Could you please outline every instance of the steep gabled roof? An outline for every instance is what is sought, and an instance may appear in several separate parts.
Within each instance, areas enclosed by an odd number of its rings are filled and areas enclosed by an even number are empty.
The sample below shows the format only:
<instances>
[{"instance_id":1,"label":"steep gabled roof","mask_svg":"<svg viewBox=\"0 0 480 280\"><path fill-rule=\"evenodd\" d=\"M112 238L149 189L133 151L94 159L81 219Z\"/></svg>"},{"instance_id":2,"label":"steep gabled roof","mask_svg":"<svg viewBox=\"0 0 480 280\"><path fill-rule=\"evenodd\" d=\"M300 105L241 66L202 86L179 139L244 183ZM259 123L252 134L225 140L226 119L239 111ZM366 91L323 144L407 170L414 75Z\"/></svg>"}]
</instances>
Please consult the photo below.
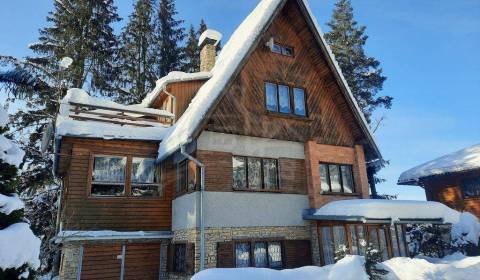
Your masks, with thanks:
<instances>
[{"instance_id":1,"label":"steep gabled roof","mask_svg":"<svg viewBox=\"0 0 480 280\"><path fill-rule=\"evenodd\" d=\"M201 132L202 126L214 109L244 64L246 59L258 44L261 36L288 0L262 0L240 25L233 34L221 52L211 73L211 78L201 87L185 112L162 142L159 149L159 160L162 160L177 150L183 145L187 144ZM319 26L308 5L307 0L296 0L300 6L302 11L316 38L339 84L341 89L361 128L374 155L372 158L381 158L381 155L370 131L363 114L358 106L336 61L333 54L323 36Z\"/></svg>"},{"instance_id":2,"label":"steep gabled roof","mask_svg":"<svg viewBox=\"0 0 480 280\"><path fill-rule=\"evenodd\" d=\"M406 171L401 174L398 180L398 184L407 185L419 185L421 179L432 176L458 172L465 172L478 169L480 171L480 144L478 144L473 146L448 154L415 167Z\"/></svg>"}]
</instances>

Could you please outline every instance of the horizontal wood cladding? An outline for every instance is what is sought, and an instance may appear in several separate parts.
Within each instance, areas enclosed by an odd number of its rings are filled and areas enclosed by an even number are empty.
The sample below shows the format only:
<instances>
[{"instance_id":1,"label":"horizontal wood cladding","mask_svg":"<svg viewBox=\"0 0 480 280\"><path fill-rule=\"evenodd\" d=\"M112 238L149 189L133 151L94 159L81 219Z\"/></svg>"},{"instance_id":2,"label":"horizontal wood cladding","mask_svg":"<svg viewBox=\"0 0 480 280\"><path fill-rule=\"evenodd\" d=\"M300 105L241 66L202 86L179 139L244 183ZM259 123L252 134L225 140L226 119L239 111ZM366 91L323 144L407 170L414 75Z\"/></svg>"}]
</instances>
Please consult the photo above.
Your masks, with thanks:
<instances>
[{"instance_id":1,"label":"horizontal wood cladding","mask_svg":"<svg viewBox=\"0 0 480 280\"><path fill-rule=\"evenodd\" d=\"M122 247L119 243L114 245L88 245L84 247L83 260L82 259L81 278L79 278L83 280L106 279L119 279L121 271L121 260L117 259L117 256L122 254Z\"/></svg>"},{"instance_id":2,"label":"horizontal wood cladding","mask_svg":"<svg viewBox=\"0 0 480 280\"><path fill-rule=\"evenodd\" d=\"M171 176L173 167L168 162L164 169L164 194L161 198L114 197L92 197L88 196L89 180L91 169L91 154L146 156L156 157L158 147L156 143L132 141L116 141L77 139L67 138L63 140L72 145L68 171L64 179L64 186L62 216L65 230L103 230L108 229L122 231L145 230L171 230L171 204L173 185Z\"/></svg>"},{"instance_id":3,"label":"horizontal wood cladding","mask_svg":"<svg viewBox=\"0 0 480 280\"><path fill-rule=\"evenodd\" d=\"M339 87L316 41L300 11L296 1L288 1L285 7L273 21L255 49L211 116L207 129L211 131L303 142L312 139L320 143L351 147L363 138L362 132ZM279 114L271 114L266 112L264 86L266 81L302 88L306 90L308 118L279 117ZM273 53L263 45L272 37L279 43L294 47L294 57L283 56Z\"/></svg>"},{"instance_id":4,"label":"horizontal wood cladding","mask_svg":"<svg viewBox=\"0 0 480 280\"><path fill-rule=\"evenodd\" d=\"M159 279L160 257L160 243L146 243L144 244L130 244L126 245L125 266L125 279L146 280L150 280Z\"/></svg>"},{"instance_id":5,"label":"horizontal wood cladding","mask_svg":"<svg viewBox=\"0 0 480 280\"><path fill-rule=\"evenodd\" d=\"M445 204L450 207L459 211L468 211L480 218L480 197L464 197L461 185L464 179L473 177L480 176L480 170L477 171L465 172L449 174L450 175L437 176L426 179L421 183L425 186L425 189L427 200L437 201Z\"/></svg>"},{"instance_id":6,"label":"horizontal wood cladding","mask_svg":"<svg viewBox=\"0 0 480 280\"><path fill-rule=\"evenodd\" d=\"M232 153L211 151L197 150L197 157L205 166L205 187L207 191L233 191L232 182L232 174L233 170L232 165ZM279 158L278 161L278 166L280 182L280 192L285 193L307 194L305 168L305 164L304 160L298 159Z\"/></svg>"}]
</instances>

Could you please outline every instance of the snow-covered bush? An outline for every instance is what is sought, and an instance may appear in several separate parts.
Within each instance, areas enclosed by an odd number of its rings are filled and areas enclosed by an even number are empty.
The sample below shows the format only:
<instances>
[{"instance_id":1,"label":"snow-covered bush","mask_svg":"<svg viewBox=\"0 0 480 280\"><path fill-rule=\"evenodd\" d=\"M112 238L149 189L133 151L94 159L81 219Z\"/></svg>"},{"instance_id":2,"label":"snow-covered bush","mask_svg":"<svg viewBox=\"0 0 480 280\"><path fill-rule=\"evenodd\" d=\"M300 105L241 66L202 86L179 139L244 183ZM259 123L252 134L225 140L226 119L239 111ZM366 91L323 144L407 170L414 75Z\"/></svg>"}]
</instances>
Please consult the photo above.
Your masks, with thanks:
<instances>
[{"instance_id":1,"label":"snow-covered bush","mask_svg":"<svg viewBox=\"0 0 480 280\"><path fill-rule=\"evenodd\" d=\"M476 256L480 255L480 248L479 244L480 232L480 223L478 218L472 214L468 212L464 212L460 214L459 221L452 225L451 234L451 240L452 238L451 246L452 250L461 252L464 254L472 256Z\"/></svg>"},{"instance_id":2,"label":"snow-covered bush","mask_svg":"<svg viewBox=\"0 0 480 280\"><path fill-rule=\"evenodd\" d=\"M33 279L32 271L37 269L40 265L39 257L40 243L40 239L35 236L23 217L24 202L20 199L16 193L16 188L18 184L18 167L22 160L24 153L13 142L2 135L6 129L4 128L8 120L8 115L4 109L0 106L0 280L8 280L26 278Z\"/></svg>"},{"instance_id":3,"label":"snow-covered bush","mask_svg":"<svg viewBox=\"0 0 480 280\"><path fill-rule=\"evenodd\" d=\"M408 244L409 254L412 258L417 255L421 255L438 258L443 257L450 252L450 227L445 225L421 224L411 224L406 226L406 232Z\"/></svg>"},{"instance_id":4,"label":"snow-covered bush","mask_svg":"<svg viewBox=\"0 0 480 280\"><path fill-rule=\"evenodd\" d=\"M379 280L383 279L384 275L389 274L387 273L389 272L384 269L378 267L378 264L382 262L382 253L378 250L374 248L369 244L366 249L365 256L365 270L371 280Z\"/></svg>"}]
</instances>

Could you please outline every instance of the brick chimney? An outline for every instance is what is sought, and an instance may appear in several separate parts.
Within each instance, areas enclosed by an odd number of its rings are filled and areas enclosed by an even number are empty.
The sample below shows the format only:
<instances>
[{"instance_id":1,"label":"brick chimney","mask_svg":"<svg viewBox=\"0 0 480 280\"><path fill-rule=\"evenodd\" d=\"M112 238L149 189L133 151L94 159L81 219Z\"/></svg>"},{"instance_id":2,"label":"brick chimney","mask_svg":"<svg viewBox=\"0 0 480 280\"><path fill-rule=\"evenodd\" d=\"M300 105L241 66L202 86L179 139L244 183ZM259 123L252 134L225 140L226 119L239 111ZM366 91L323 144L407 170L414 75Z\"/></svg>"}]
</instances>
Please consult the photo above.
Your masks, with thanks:
<instances>
[{"instance_id":1,"label":"brick chimney","mask_svg":"<svg viewBox=\"0 0 480 280\"><path fill-rule=\"evenodd\" d=\"M216 49L222 37L221 33L212 29L208 29L202 33L199 39L198 45L201 49L200 54L200 72L206 72L211 71L215 64L216 54Z\"/></svg>"}]
</instances>

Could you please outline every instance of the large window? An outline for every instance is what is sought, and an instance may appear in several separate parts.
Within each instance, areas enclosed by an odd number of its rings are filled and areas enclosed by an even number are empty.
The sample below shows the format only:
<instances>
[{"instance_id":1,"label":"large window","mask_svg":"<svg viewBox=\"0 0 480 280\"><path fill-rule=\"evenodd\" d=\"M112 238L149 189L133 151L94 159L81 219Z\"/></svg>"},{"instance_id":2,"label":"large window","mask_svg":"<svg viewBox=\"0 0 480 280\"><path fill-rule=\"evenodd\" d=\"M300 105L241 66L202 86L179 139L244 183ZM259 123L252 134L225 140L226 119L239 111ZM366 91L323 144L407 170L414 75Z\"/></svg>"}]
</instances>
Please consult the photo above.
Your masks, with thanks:
<instances>
[{"instance_id":1,"label":"large window","mask_svg":"<svg viewBox=\"0 0 480 280\"><path fill-rule=\"evenodd\" d=\"M466 179L462 182L462 186L463 192L464 197L479 197L480 195L480 177L475 177L473 178Z\"/></svg>"},{"instance_id":2,"label":"large window","mask_svg":"<svg viewBox=\"0 0 480 280\"><path fill-rule=\"evenodd\" d=\"M291 114L304 117L308 114L307 113L305 102L305 93L304 89L299 88L291 87L284 85L276 84L267 82L265 85L265 93L266 107L268 111L272 112L276 112L284 114Z\"/></svg>"},{"instance_id":3,"label":"large window","mask_svg":"<svg viewBox=\"0 0 480 280\"><path fill-rule=\"evenodd\" d=\"M282 247L281 242L277 241L247 241L243 242L235 242L235 267L260 267L278 269L283 267L282 251Z\"/></svg>"},{"instance_id":4,"label":"large window","mask_svg":"<svg viewBox=\"0 0 480 280\"><path fill-rule=\"evenodd\" d=\"M272 159L249 157L235 156L232 158L233 182L233 186L235 189L270 190L278 189L278 163L276 159Z\"/></svg>"},{"instance_id":5,"label":"large window","mask_svg":"<svg viewBox=\"0 0 480 280\"><path fill-rule=\"evenodd\" d=\"M145 158L126 156L95 155L93 158L91 182L91 195L97 197L125 196L144 197L157 197L161 195L160 168L156 167L154 158ZM127 174L130 174L130 181L127 181Z\"/></svg>"},{"instance_id":6,"label":"large window","mask_svg":"<svg viewBox=\"0 0 480 280\"><path fill-rule=\"evenodd\" d=\"M327 193L355 193L354 185L353 174L351 165L345 165L329 164L321 163L319 166L320 177L321 181L321 188L322 192Z\"/></svg>"}]
</instances>

